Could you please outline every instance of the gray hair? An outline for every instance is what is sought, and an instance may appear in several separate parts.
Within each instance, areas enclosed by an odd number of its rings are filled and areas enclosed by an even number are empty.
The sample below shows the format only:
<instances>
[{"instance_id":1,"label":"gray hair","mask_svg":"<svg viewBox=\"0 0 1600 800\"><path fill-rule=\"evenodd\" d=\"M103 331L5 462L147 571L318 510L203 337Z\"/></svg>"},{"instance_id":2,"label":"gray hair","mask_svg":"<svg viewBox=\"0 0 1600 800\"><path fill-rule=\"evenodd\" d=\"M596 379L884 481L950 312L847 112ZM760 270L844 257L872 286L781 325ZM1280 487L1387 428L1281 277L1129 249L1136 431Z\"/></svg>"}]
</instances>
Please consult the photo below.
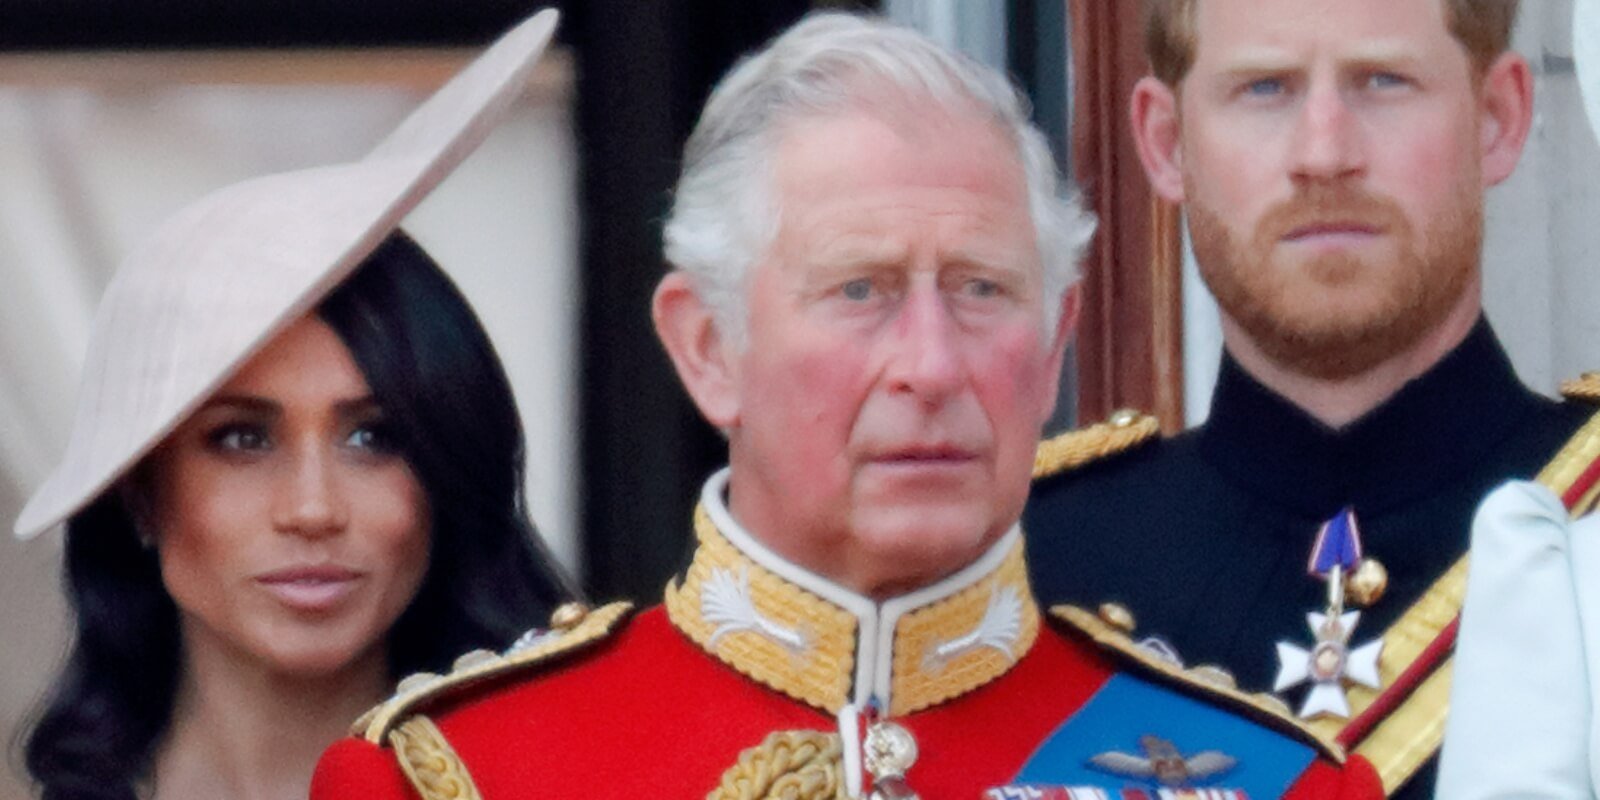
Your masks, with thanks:
<instances>
[{"instance_id":1,"label":"gray hair","mask_svg":"<svg viewBox=\"0 0 1600 800\"><path fill-rule=\"evenodd\" d=\"M742 346L745 325L744 292L747 271L763 256L777 234L780 212L770 186L770 160L780 126L802 115L818 116L863 107L864 95L887 88L912 97L927 97L954 111L987 115L1009 135L1017 147L1043 272L1045 319L1053 330L1063 295L1078 278L1077 266L1094 231L1094 220L1070 187L1063 187L1045 136L1029 122L1029 104L1004 76L917 33L874 18L841 13L822 13L807 18L734 67L715 87L686 146L683 170L664 230L665 259L688 274L695 292L711 310L723 334Z\"/></svg>"}]
</instances>

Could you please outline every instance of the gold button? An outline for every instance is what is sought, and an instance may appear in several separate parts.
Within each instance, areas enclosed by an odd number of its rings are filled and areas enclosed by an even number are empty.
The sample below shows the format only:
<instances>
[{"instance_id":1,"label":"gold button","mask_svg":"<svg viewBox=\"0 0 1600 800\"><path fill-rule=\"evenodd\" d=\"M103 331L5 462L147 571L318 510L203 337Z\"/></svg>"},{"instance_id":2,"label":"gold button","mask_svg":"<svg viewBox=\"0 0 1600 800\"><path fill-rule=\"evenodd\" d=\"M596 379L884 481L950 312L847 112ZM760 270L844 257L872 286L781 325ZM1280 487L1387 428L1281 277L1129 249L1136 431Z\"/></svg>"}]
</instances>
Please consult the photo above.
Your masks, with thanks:
<instances>
[{"instance_id":1,"label":"gold button","mask_svg":"<svg viewBox=\"0 0 1600 800\"><path fill-rule=\"evenodd\" d=\"M1136 621L1131 611L1123 605L1116 603L1105 603L1099 606L1098 615L1102 621L1125 634L1132 634L1136 626Z\"/></svg>"},{"instance_id":2,"label":"gold button","mask_svg":"<svg viewBox=\"0 0 1600 800\"><path fill-rule=\"evenodd\" d=\"M484 649L477 649L466 653L460 656L453 662L452 671L459 672L496 659L498 657L494 652Z\"/></svg>"},{"instance_id":3,"label":"gold button","mask_svg":"<svg viewBox=\"0 0 1600 800\"><path fill-rule=\"evenodd\" d=\"M396 690L398 694L405 694L422 688L438 679L438 675L428 672L420 672L408 676L399 682Z\"/></svg>"},{"instance_id":4,"label":"gold button","mask_svg":"<svg viewBox=\"0 0 1600 800\"><path fill-rule=\"evenodd\" d=\"M1206 664L1195 667L1189 671L1192 676L1210 685L1228 689L1237 689L1237 682L1234 676L1227 670L1215 665Z\"/></svg>"},{"instance_id":5,"label":"gold button","mask_svg":"<svg viewBox=\"0 0 1600 800\"><path fill-rule=\"evenodd\" d=\"M1386 589L1388 577L1386 568L1374 558L1362 558L1345 582L1346 600L1353 605L1360 607L1370 607L1382 597Z\"/></svg>"},{"instance_id":6,"label":"gold button","mask_svg":"<svg viewBox=\"0 0 1600 800\"><path fill-rule=\"evenodd\" d=\"M1282 699L1274 695L1267 693L1258 693L1253 696L1258 702L1284 715L1292 715L1292 711L1289 705Z\"/></svg>"},{"instance_id":7,"label":"gold button","mask_svg":"<svg viewBox=\"0 0 1600 800\"><path fill-rule=\"evenodd\" d=\"M552 629L564 631L569 630L583 621L589 612L588 607L582 603L576 602L568 602L560 606L552 613L550 623Z\"/></svg>"},{"instance_id":8,"label":"gold button","mask_svg":"<svg viewBox=\"0 0 1600 800\"><path fill-rule=\"evenodd\" d=\"M1128 428L1135 424L1139 419L1141 415L1137 410L1126 408L1114 411L1109 417L1108 421L1111 426L1115 428Z\"/></svg>"}]
</instances>

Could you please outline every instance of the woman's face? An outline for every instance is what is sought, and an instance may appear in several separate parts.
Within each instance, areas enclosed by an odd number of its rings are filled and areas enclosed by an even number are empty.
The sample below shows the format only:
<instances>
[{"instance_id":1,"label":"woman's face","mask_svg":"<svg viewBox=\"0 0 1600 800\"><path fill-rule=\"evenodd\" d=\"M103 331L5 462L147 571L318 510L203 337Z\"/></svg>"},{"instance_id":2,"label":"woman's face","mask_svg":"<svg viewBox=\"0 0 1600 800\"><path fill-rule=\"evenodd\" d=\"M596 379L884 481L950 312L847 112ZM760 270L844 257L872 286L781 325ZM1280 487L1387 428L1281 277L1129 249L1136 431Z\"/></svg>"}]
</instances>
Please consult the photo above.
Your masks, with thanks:
<instances>
[{"instance_id":1,"label":"woman's face","mask_svg":"<svg viewBox=\"0 0 1600 800\"><path fill-rule=\"evenodd\" d=\"M150 465L151 516L164 582L180 611L184 641L193 658L200 650L253 660L271 672L304 677L333 673L361 658L381 655L387 631L416 594L428 566L430 520L425 493L388 434L389 427L360 370L333 329L313 315L286 329L161 444Z\"/></svg>"}]
</instances>

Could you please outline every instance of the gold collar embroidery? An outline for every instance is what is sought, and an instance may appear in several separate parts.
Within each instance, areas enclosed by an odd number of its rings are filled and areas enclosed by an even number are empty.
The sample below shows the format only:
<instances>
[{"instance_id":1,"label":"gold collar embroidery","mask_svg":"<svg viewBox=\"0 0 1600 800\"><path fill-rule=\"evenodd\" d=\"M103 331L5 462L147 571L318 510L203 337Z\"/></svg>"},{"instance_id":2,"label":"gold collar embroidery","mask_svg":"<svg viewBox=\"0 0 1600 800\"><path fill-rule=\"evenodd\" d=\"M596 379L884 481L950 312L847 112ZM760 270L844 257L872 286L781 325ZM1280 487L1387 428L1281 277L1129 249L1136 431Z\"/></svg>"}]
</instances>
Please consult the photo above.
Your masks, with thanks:
<instances>
[{"instance_id":1,"label":"gold collar embroidery","mask_svg":"<svg viewBox=\"0 0 1600 800\"><path fill-rule=\"evenodd\" d=\"M708 652L750 678L831 714L851 702L861 708L875 699L892 717L912 713L971 691L1003 675L1033 646L1041 620L1027 577L1020 530L1015 527L974 564L932 586L879 603L803 570L766 549L733 521L722 501L728 471L724 470L708 481L694 520L698 547L687 573L667 586L664 604L672 624Z\"/></svg>"}]
</instances>

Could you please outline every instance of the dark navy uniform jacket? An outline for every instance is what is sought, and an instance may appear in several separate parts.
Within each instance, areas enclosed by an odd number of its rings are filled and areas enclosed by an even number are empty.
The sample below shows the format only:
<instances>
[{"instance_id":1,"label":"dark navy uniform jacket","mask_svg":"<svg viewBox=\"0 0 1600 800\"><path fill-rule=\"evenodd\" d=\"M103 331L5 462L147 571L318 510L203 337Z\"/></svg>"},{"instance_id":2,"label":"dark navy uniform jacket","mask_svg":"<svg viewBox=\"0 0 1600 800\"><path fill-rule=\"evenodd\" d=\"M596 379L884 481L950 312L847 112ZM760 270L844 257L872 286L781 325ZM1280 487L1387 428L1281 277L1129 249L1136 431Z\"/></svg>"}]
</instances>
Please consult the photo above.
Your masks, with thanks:
<instances>
[{"instance_id":1,"label":"dark navy uniform jacket","mask_svg":"<svg viewBox=\"0 0 1600 800\"><path fill-rule=\"evenodd\" d=\"M1363 614L1350 643L1356 646L1377 637L1467 551L1471 518L1480 499L1501 481L1534 476L1594 409L1550 400L1523 387L1487 322L1481 320L1457 349L1374 411L1340 430L1330 429L1246 375L1231 358L1224 356L1209 418L1203 425L1176 437L1152 443L1036 484L1024 516L1035 588L1044 604L1122 602L1134 611L1141 632L1161 635L1189 665L1213 663L1233 671L1242 689L1270 690L1277 670L1275 643L1312 644L1305 615L1326 605L1326 584L1307 575L1306 563L1317 528L1346 505L1354 509L1367 553L1390 571L1387 593ZM1401 797L1432 797L1434 767L1431 763L1403 788Z\"/></svg>"}]
</instances>

